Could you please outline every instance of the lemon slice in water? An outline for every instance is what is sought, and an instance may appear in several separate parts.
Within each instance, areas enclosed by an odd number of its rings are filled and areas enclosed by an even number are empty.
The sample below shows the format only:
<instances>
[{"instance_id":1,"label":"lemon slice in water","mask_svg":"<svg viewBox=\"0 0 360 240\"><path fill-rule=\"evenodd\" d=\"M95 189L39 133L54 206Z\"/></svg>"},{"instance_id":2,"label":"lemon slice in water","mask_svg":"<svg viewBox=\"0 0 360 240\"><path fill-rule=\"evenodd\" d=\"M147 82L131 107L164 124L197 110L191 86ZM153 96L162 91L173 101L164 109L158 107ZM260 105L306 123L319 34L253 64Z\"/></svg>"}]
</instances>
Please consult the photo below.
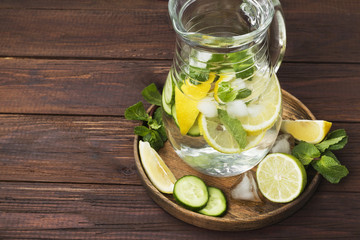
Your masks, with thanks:
<instances>
[{"instance_id":1,"label":"lemon slice in water","mask_svg":"<svg viewBox=\"0 0 360 240\"><path fill-rule=\"evenodd\" d=\"M201 133L208 144L216 150L220 152L229 154L236 153L249 149L257 145L263 138L265 134L264 132L257 135L251 136L247 136L247 144L244 149L240 149L238 144L235 139L230 132L226 130L224 124L223 126L218 118L208 118L204 115L200 113L198 123L200 129L200 133Z\"/></svg>"},{"instance_id":2,"label":"lemon slice in water","mask_svg":"<svg viewBox=\"0 0 360 240\"><path fill-rule=\"evenodd\" d=\"M249 114L243 116L238 118L242 124L244 129L251 135L256 135L262 132L264 132L268 129L273 126L278 119L281 113L282 97L281 93L281 89L277 78L275 74L273 75L263 92L257 99L251 100L247 107Z\"/></svg>"}]
</instances>

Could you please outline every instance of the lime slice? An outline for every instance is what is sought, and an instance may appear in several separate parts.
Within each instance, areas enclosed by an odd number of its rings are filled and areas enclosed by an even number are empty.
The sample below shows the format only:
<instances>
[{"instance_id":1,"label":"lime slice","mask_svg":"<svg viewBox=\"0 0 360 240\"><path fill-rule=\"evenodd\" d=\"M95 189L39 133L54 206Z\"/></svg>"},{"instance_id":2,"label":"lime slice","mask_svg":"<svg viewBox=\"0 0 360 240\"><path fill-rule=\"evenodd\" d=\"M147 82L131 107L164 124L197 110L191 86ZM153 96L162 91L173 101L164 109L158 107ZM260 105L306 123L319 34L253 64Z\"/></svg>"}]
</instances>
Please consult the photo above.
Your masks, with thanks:
<instances>
[{"instance_id":1,"label":"lime slice","mask_svg":"<svg viewBox=\"0 0 360 240\"><path fill-rule=\"evenodd\" d=\"M281 127L281 129L283 132L291 134L294 138L298 140L303 141L314 144L320 143L325 137L329 131L333 123L322 120L283 120Z\"/></svg>"},{"instance_id":2,"label":"lime slice","mask_svg":"<svg viewBox=\"0 0 360 240\"><path fill-rule=\"evenodd\" d=\"M139 151L142 164L145 171L150 180L155 187L160 191L164 193L172 194L175 182L176 182L176 178L158 154L150 145L148 142L139 141Z\"/></svg>"},{"instance_id":3,"label":"lime slice","mask_svg":"<svg viewBox=\"0 0 360 240\"><path fill-rule=\"evenodd\" d=\"M251 135L256 135L260 133L265 131L273 126L277 120L281 113L282 98L281 93L281 89L277 78L274 73L268 84L266 89L264 89L262 94L256 100L252 100L247 106L249 114L237 118L241 121L241 122L245 130Z\"/></svg>"},{"instance_id":4,"label":"lime slice","mask_svg":"<svg viewBox=\"0 0 360 240\"><path fill-rule=\"evenodd\" d=\"M229 154L236 153L249 149L255 146L261 141L265 134L264 132L260 134L252 136L247 136L247 144L244 149L240 149L238 144L235 139L231 134L231 133L226 130L224 124L223 126L218 118L208 118L204 116L204 115L200 113L198 123L200 129L200 133L201 133L208 144L216 150L220 152Z\"/></svg>"},{"instance_id":5,"label":"lime slice","mask_svg":"<svg viewBox=\"0 0 360 240\"><path fill-rule=\"evenodd\" d=\"M306 184L307 178L306 172L304 167L298 159L291 155L280 153L274 153L266 156L258 166L256 174L257 180L258 185L260 190L264 197L273 202L282 203L286 203L291 201L298 197L304 189Z\"/></svg>"}]
</instances>

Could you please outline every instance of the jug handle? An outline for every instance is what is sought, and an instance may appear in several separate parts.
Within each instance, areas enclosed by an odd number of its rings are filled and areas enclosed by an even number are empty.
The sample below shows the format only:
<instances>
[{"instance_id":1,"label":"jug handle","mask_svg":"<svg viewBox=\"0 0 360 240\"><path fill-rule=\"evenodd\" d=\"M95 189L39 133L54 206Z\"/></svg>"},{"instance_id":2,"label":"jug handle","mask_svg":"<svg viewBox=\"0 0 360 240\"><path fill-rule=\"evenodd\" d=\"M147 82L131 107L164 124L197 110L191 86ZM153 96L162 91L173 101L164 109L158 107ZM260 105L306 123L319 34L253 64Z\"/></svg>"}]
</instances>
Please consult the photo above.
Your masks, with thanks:
<instances>
[{"instance_id":1,"label":"jug handle","mask_svg":"<svg viewBox=\"0 0 360 240\"><path fill-rule=\"evenodd\" d=\"M274 7L274 11L275 9L273 20L270 27L270 53L271 63L273 67L275 73L277 72L283 60L286 48L286 30L284 16L280 1L278 0L272 0Z\"/></svg>"}]
</instances>

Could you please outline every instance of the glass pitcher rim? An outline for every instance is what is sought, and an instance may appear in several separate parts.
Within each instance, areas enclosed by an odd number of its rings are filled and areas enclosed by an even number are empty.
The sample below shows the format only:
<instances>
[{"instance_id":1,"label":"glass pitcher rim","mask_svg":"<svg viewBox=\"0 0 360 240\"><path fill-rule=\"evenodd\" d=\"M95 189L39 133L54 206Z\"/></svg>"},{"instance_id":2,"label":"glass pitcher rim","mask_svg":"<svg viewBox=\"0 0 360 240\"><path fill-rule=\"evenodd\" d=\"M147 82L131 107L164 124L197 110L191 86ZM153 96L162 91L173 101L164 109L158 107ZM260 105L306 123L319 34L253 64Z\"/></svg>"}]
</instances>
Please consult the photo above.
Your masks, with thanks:
<instances>
[{"instance_id":1,"label":"glass pitcher rim","mask_svg":"<svg viewBox=\"0 0 360 240\"><path fill-rule=\"evenodd\" d=\"M179 0L169 0L168 5L168 9L171 21L176 33L189 42L206 47L225 48L235 48L243 45L248 43L252 41L257 37L263 34L269 27L273 19L275 12L273 0L263 0L269 3L271 7L268 17L254 30L244 34L233 36L216 36L209 34L201 33L197 32L187 31L181 22L180 18L181 14L176 13L176 4ZM186 2L182 8L182 10L187 8L185 7L197 0L186 0Z\"/></svg>"}]
</instances>

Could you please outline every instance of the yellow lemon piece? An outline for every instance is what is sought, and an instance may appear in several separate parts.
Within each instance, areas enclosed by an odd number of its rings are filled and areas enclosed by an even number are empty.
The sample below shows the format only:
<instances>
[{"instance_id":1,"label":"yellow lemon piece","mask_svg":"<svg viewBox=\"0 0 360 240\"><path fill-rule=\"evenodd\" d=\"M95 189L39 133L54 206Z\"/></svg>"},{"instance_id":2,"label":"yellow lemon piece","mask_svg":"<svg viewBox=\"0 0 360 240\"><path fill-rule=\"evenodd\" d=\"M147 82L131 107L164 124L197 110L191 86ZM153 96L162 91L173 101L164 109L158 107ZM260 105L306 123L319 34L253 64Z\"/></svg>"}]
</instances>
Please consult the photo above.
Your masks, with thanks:
<instances>
[{"instance_id":1,"label":"yellow lemon piece","mask_svg":"<svg viewBox=\"0 0 360 240\"><path fill-rule=\"evenodd\" d=\"M196 120L199 113L197 106L200 100L207 95L211 88L211 84L215 78L215 74L210 72L209 79L205 82L201 83L197 85L192 84L188 78L182 86L181 85L181 90L175 87L175 108L177 121L180 131L182 135L186 135L191 128L194 124Z\"/></svg>"},{"instance_id":2,"label":"yellow lemon piece","mask_svg":"<svg viewBox=\"0 0 360 240\"><path fill-rule=\"evenodd\" d=\"M265 132L255 136L247 136L247 144L244 149L240 149L238 144L235 139L231 134L231 133L226 130L224 124L223 126L218 118L207 118L202 114L200 112L198 123L200 130L200 132L203 136L206 142L217 151L228 154L238 153L242 151L247 150L255 146L260 143L263 138L265 134Z\"/></svg>"},{"instance_id":3,"label":"yellow lemon piece","mask_svg":"<svg viewBox=\"0 0 360 240\"><path fill-rule=\"evenodd\" d=\"M195 122L197 117L199 113L199 111L197 107L198 103L198 100L194 100L188 97L182 92L177 88L175 88L175 108L177 120L181 134L185 136Z\"/></svg>"},{"instance_id":4,"label":"yellow lemon piece","mask_svg":"<svg viewBox=\"0 0 360 240\"><path fill-rule=\"evenodd\" d=\"M307 181L307 175L304 167L300 161L291 155L280 153L274 153L268 155L262 160L258 166L256 173L257 182L260 190L264 197L273 202L282 203L286 203L292 201L300 195L304 189Z\"/></svg>"},{"instance_id":5,"label":"yellow lemon piece","mask_svg":"<svg viewBox=\"0 0 360 240\"><path fill-rule=\"evenodd\" d=\"M185 80L185 83L181 86L181 90L182 90L184 94L191 98L195 100L199 100L203 98L207 95L211 88L211 85L215 78L215 74L214 73L210 73L207 81L196 84L191 83L190 79L189 78Z\"/></svg>"},{"instance_id":6,"label":"yellow lemon piece","mask_svg":"<svg viewBox=\"0 0 360 240\"><path fill-rule=\"evenodd\" d=\"M277 78L274 73L269 83L267 84L267 88L263 90L263 94L259 95L258 99L252 100L247 106L249 114L243 116L238 118L241 122L245 130L251 135L256 135L267 130L272 127L279 118L281 114L282 98L280 85Z\"/></svg>"},{"instance_id":7,"label":"yellow lemon piece","mask_svg":"<svg viewBox=\"0 0 360 240\"><path fill-rule=\"evenodd\" d=\"M174 183L175 185L176 179L173 174L156 151L152 148L148 142L139 141L139 151L142 164L145 171L150 180L155 187L161 192L171 194L173 193Z\"/></svg>"},{"instance_id":8,"label":"yellow lemon piece","mask_svg":"<svg viewBox=\"0 0 360 240\"><path fill-rule=\"evenodd\" d=\"M283 120L281 127L281 129L283 132L291 134L295 139L303 141L314 144L320 143L325 137L329 131L333 123L322 120Z\"/></svg>"}]
</instances>

